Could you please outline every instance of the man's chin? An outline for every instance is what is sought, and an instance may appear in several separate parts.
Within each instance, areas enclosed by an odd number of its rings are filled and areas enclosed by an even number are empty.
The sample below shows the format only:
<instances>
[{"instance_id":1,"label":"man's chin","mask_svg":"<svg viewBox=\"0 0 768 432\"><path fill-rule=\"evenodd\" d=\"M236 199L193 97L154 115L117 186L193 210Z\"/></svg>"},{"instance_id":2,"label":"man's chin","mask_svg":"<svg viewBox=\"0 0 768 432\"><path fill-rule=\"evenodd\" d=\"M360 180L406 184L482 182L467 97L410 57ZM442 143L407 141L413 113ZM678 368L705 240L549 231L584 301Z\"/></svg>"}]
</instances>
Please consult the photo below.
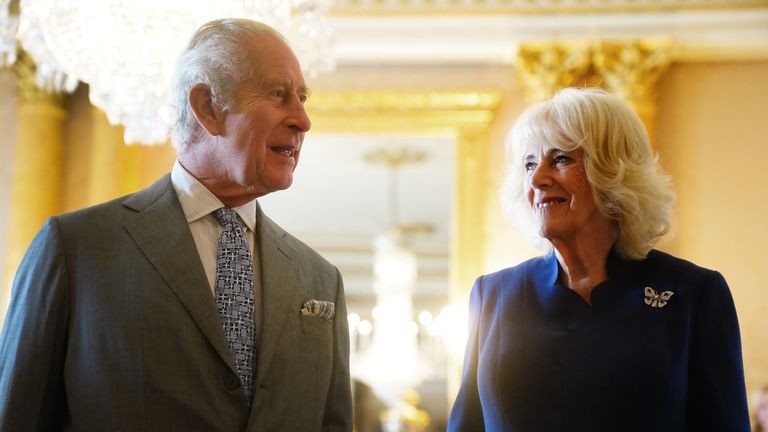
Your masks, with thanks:
<instances>
[{"instance_id":1,"label":"man's chin","mask_svg":"<svg viewBox=\"0 0 768 432\"><path fill-rule=\"evenodd\" d=\"M248 186L248 190L261 194L258 196L262 196L270 193L288 189L292 184L292 178L272 182L265 184L260 184L257 186L252 185Z\"/></svg>"}]
</instances>

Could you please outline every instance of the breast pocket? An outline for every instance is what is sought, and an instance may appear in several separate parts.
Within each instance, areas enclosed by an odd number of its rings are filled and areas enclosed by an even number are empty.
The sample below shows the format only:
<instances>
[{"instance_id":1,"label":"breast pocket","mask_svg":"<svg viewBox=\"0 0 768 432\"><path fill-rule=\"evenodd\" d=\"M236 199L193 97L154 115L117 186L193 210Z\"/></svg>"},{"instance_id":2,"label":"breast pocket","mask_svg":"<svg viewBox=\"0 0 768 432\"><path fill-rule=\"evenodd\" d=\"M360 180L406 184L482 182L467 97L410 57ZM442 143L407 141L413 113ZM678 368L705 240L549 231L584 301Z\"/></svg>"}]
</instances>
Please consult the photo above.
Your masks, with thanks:
<instances>
[{"instance_id":1,"label":"breast pocket","mask_svg":"<svg viewBox=\"0 0 768 432\"><path fill-rule=\"evenodd\" d=\"M302 316L300 320L302 331L305 334L331 339L333 330L332 321L319 318Z\"/></svg>"}]
</instances>

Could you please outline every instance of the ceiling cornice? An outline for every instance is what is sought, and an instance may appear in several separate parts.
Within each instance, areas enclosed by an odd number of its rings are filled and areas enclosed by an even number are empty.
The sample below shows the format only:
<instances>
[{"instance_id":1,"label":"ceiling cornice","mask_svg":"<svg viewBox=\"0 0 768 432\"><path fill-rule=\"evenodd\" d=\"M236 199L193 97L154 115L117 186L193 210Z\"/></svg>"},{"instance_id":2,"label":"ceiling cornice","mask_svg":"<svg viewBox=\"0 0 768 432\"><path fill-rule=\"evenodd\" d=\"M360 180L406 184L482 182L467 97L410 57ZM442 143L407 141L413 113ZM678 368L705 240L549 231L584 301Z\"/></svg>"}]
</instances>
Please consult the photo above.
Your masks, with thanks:
<instances>
[{"instance_id":1,"label":"ceiling cornice","mask_svg":"<svg viewBox=\"0 0 768 432\"><path fill-rule=\"evenodd\" d=\"M494 15L589 13L655 12L662 11L723 10L744 9L768 7L768 0L336 0L333 15L411 15L416 14L429 15L471 14Z\"/></svg>"},{"instance_id":2,"label":"ceiling cornice","mask_svg":"<svg viewBox=\"0 0 768 432\"><path fill-rule=\"evenodd\" d=\"M537 41L572 41L595 42L603 40L631 40L656 37L670 38L675 42L675 61L743 61L768 59L768 7L737 7L726 9L687 9L646 12L539 14L482 14L346 15L337 15L331 19L336 32L336 54L339 65L385 65L510 64L514 61L519 43Z\"/></svg>"}]
</instances>

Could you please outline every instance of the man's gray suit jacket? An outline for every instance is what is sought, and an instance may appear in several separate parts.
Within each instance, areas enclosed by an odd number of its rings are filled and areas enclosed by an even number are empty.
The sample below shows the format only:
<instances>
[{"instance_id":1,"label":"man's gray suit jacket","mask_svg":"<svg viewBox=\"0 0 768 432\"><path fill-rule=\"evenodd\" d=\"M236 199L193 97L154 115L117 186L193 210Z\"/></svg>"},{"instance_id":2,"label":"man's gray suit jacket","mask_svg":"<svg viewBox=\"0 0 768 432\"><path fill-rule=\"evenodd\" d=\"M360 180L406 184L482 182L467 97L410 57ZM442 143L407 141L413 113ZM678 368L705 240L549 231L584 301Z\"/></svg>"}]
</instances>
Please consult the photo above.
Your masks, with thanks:
<instances>
[{"instance_id":1,"label":"man's gray suit jacket","mask_svg":"<svg viewBox=\"0 0 768 432\"><path fill-rule=\"evenodd\" d=\"M207 279L185 217L168 174L145 190L107 203L49 219L33 241L17 273L5 325L0 340L0 430L4 432L64 430L79 431L281 431L352 430L352 412L349 379L349 343L342 281L337 269L299 241L282 230L258 209L257 235L262 274L262 332L259 339L257 373L252 409L248 410ZM302 304L311 299L335 302L336 310L333 320L299 315Z\"/></svg>"}]
</instances>

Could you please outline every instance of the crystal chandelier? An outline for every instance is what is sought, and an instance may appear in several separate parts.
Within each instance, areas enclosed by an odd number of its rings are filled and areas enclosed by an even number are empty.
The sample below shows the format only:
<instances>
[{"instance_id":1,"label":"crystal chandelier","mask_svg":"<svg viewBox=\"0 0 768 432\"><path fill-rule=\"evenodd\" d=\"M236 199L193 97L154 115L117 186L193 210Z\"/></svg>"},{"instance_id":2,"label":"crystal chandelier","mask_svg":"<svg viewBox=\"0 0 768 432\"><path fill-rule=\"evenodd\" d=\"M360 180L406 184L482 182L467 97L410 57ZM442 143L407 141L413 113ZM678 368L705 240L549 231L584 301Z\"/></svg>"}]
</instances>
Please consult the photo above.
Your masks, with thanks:
<instances>
[{"instance_id":1,"label":"crystal chandelier","mask_svg":"<svg viewBox=\"0 0 768 432\"><path fill-rule=\"evenodd\" d=\"M417 281L418 265L416 254L407 247L404 236L407 226L399 223L398 212L398 171L402 165L421 161L426 157L424 153L407 149L381 148L366 155L366 161L375 164L385 164L389 169L389 191L390 227L388 231L377 236L374 242L374 291L376 295L376 305L373 312L376 331L373 335L371 342L357 359L353 374L372 387L388 406L395 406L405 391L416 387L424 378L427 373L420 359L417 342L418 326L413 320L413 296Z\"/></svg>"},{"instance_id":2,"label":"crystal chandelier","mask_svg":"<svg viewBox=\"0 0 768 432\"><path fill-rule=\"evenodd\" d=\"M106 113L110 123L124 125L126 142L148 144L165 142L175 119L170 103L170 82L178 54L194 31L205 22L222 17L242 17L268 23L288 38L306 73L311 76L334 69L335 63L331 53L332 32L327 22L327 14L334 0L39 0L20 0L18 18L9 12L10 0L0 0L0 68L14 63L16 53L15 34L24 49L36 61L38 86L51 91L73 91L79 80L90 85L90 101Z\"/></svg>"}]
</instances>

